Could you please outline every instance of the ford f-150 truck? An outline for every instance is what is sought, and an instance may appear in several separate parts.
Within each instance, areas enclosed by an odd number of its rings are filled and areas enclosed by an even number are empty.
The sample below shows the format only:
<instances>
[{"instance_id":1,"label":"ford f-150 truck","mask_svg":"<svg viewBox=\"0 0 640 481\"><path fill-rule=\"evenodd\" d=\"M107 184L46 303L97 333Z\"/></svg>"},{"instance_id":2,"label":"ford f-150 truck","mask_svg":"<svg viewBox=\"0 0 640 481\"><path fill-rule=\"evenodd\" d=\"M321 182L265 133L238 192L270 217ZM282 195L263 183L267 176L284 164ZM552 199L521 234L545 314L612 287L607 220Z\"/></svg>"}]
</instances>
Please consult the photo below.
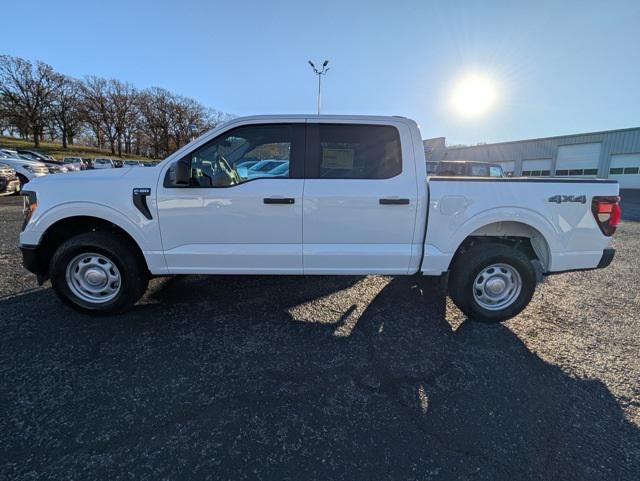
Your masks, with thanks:
<instances>
[{"instance_id":1,"label":"ford f-150 truck","mask_svg":"<svg viewBox=\"0 0 640 481\"><path fill-rule=\"evenodd\" d=\"M61 299L76 309L96 313L117 313L131 307L143 295L150 277L175 274L398 275L446 276L450 297L471 320L502 321L517 315L529 303L538 280L545 274L606 267L613 259L612 237L620 216L617 181L608 180L555 178L427 177L424 149L417 123L401 117L279 115L237 118L208 132L149 169L108 169L33 180L25 193L25 218L20 240L25 267L36 274L40 283L48 279ZM268 159L275 167L256 173L236 166Z\"/></svg>"}]
</instances>

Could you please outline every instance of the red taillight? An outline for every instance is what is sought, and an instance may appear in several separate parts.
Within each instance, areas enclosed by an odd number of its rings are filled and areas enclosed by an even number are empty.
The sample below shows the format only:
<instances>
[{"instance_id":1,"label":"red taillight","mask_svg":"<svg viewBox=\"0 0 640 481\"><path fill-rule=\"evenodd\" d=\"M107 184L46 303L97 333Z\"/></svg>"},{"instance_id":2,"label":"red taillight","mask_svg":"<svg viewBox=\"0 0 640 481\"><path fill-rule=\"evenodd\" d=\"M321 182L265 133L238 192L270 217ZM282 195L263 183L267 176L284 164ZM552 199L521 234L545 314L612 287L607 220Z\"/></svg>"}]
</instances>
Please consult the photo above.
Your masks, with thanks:
<instances>
[{"instance_id":1,"label":"red taillight","mask_svg":"<svg viewBox=\"0 0 640 481\"><path fill-rule=\"evenodd\" d=\"M595 196L592 201L592 211L598 225L605 236L611 236L614 234L620 219L621 211L619 203L620 197L616 196Z\"/></svg>"}]
</instances>

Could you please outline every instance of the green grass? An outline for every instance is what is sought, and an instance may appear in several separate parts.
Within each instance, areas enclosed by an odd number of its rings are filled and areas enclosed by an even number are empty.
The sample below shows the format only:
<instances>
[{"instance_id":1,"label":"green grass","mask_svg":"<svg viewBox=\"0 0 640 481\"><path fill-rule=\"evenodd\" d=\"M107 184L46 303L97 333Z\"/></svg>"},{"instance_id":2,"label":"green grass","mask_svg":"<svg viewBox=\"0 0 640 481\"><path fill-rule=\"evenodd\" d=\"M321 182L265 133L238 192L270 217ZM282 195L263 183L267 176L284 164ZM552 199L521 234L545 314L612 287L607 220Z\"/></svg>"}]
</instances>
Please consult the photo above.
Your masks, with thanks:
<instances>
[{"instance_id":1,"label":"green grass","mask_svg":"<svg viewBox=\"0 0 640 481\"><path fill-rule=\"evenodd\" d=\"M67 149L63 149L61 143L41 142L39 147L35 148L32 141L20 139L4 136L0 136L0 148L13 149L11 150L21 149L25 149L37 151L53 157L58 160L68 156L75 156L91 158L98 157L104 157L116 159L127 159L150 160L148 158L131 154L125 154L121 157L111 154L110 150L100 149L93 147L77 145L69 145Z\"/></svg>"}]
</instances>

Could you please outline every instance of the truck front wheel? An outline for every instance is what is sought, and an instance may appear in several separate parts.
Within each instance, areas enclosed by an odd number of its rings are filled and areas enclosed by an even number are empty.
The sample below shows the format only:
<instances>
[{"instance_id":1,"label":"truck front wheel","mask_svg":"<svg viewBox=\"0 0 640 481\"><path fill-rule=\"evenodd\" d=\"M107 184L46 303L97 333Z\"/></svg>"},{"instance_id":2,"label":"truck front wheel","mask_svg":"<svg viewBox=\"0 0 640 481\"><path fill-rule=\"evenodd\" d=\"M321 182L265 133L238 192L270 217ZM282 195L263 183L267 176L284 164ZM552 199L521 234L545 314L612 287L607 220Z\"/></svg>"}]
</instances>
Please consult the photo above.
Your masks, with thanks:
<instances>
[{"instance_id":1,"label":"truck front wheel","mask_svg":"<svg viewBox=\"0 0 640 481\"><path fill-rule=\"evenodd\" d=\"M123 312L135 304L145 292L148 282L148 273L146 267L126 238L114 233L97 231L85 233L72 237L60 245L52 257L50 265L50 274L52 286L59 297L67 304L80 311L98 314L111 314Z\"/></svg>"},{"instance_id":2,"label":"truck front wheel","mask_svg":"<svg viewBox=\"0 0 640 481\"><path fill-rule=\"evenodd\" d=\"M480 243L463 252L454 261L449 278L449 292L450 296L459 309L472 320L487 322L499 322L507 320L519 314L530 302L536 287L536 273L531 261L522 251L510 245L497 243Z\"/></svg>"}]
</instances>

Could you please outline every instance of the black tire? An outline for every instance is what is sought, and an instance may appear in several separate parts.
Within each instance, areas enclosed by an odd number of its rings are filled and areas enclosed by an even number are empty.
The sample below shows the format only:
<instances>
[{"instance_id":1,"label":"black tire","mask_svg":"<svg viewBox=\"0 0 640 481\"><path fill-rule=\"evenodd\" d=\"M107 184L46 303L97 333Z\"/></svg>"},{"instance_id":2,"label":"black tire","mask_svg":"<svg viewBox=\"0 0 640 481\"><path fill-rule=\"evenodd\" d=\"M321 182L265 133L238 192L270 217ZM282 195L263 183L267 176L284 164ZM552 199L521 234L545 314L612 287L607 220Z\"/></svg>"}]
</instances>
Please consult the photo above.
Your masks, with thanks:
<instances>
[{"instance_id":1,"label":"black tire","mask_svg":"<svg viewBox=\"0 0 640 481\"><path fill-rule=\"evenodd\" d=\"M520 250L510 245L492 242L484 242L475 245L462 253L455 259L450 273L449 284L449 294L455 304L469 319L484 322L501 322L509 319L519 314L529 303L536 288L536 272L529 258ZM509 266L515 270L520 277L520 292L516 295L517 289L513 290L513 297L505 307L494 310L483 307L476 298L474 291L481 294L482 290L477 288L474 284L481 271L498 264Z\"/></svg>"},{"instance_id":2,"label":"black tire","mask_svg":"<svg viewBox=\"0 0 640 481\"><path fill-rule=\"evenodd\" d=\"M108 232L88 232L72 237L60 245L53 255L50 264L50 277L53 288L62 301L78 311L94 314L115 314L124 312L133 306L142 296L146 290L149 278L149 274L144 261L129 240L119 234ZM74 293L67 281L67 266L78 256L85 253L95 253L105 257L116 265L120 275L120 287L115 297L105 302L98 303L88 302Z\"/></svg>"}]
</instances>

